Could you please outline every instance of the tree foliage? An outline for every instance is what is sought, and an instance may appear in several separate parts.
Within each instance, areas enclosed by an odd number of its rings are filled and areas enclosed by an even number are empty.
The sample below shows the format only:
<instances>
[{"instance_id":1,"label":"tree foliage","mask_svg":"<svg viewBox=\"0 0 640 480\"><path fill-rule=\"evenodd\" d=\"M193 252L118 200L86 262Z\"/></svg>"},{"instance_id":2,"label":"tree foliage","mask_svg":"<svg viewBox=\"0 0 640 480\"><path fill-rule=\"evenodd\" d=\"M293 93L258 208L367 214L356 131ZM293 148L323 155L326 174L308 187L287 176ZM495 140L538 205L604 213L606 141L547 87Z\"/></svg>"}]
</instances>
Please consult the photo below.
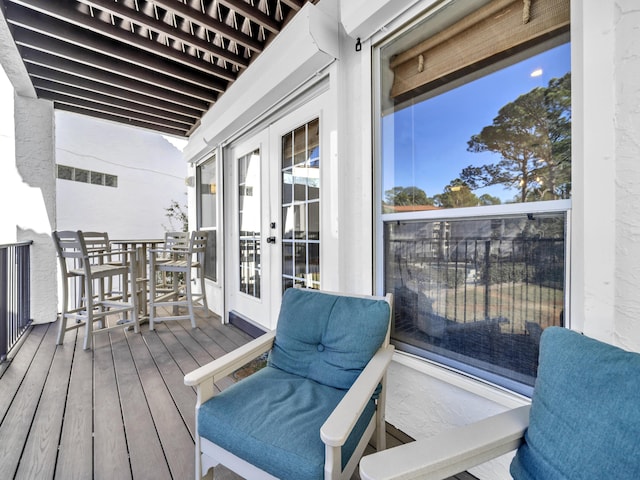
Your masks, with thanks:
<instances>
[{"instance_id":1,"label":"tree foliage","mask_svg":"<svg viewBox=\"0 0 640 480\"><path fill-rule=\"evenodd\" d=\"M385 200L387 205L399 206L434 205L433 200L428 197L424 190L414 186L408 187L397 186L389 190L385 191Z\"/></svg>"},{"instance_id":2,"label":"tree foliage","mask_svg":"<svg viewBox=\"0 0 640 480\"><path fill-rule=\"evenodd\" d=\"M177 231L188 232L188 218L186 205L181 205L177 200L171 200L170 206L165 209L165 215L169 221L169 226L163 225L166 231ZM173 224L177 222L177 226Z\"/></svg>"},{"instance_id":3,"label":"tree foliage","mask_svg":"<svg viewBox=\"0 0 640 480\"><path fill-rule=\"evenodd\" d=\"M571 149L571 83L570 72L562 77L551 80L547 87L538 87L502 107L493 121L492 125L485 126L479 134L473 135L469 141L467 150L471 152L495 152L502 158L496 163L479 166L468 166L461 171L460 180L472 190L493 185L501 184L508 188L518 188L519 192L517 201L521 202L568 198L571 187L570 169Z\"/></svg>"},{"instance_id":4,"label":"tree foliage","mask_svg":"<svg viewBox=\"0 0 640 480\"><path fill-rule=\"evenodd\" d=\"M443 194L436 194L433 198L435 205L444 208L455 208L476 206L483 205L499 204L500 200L487 194L480 197L476 196L465 182L457 178L444 188Z\"/></svg>"}]
</instances>

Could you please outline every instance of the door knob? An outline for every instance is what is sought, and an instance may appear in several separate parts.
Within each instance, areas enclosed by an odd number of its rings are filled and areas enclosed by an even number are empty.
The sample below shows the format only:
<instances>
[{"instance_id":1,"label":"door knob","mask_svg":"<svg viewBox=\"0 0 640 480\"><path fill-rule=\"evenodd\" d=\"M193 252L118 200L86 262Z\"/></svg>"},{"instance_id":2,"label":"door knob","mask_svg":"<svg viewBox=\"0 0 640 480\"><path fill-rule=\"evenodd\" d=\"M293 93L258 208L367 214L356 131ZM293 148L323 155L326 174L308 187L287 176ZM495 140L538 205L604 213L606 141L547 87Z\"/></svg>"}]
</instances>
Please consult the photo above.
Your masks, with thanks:
<instances>
[{"instance_id":1,"label":"door knob","mask_svg":"<svg viewBox=\"0 0 640 480\"><path fill-rule=\"evenodd\" d=\"M275 236L271 236L266 239L267 243L271 244L275 244L276 242L276 238Z\"/></svg>"}]
</instances>

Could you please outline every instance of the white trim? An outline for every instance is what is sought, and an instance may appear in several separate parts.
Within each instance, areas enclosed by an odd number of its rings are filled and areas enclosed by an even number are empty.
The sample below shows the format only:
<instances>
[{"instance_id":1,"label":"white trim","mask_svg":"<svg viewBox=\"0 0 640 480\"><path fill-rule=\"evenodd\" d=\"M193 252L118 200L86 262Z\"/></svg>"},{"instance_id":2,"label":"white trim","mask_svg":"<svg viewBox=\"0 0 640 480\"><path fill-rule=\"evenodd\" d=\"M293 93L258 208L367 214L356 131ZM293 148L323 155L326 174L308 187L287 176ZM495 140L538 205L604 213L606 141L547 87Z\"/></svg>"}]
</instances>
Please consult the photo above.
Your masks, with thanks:
<instances>
[{"instance_id":1,"label":"white trim","mask_svg":"<svg viewBox=\"0 0 640 480\"><path fill-rule=\"evenodd\" d=\"M319 72L311 79L306 82L246 125L221 142L220 146L225 147L233 146L233 144L249 136L254 135L299 109L304 105L306 105L312 100L326 92L330 89L330 66L322 72ZM314 117L312 114L310 118Z\"/></svg>"},{"instance_id":2,"label":"white trim","mask_svg":"<svg viewBox=\"0 0 640 480\"><path fill-rule=\"evenodd\" d=\"M388 21L400 12L407 10L418 2L418 0L351 0L340 2L340 11L341 21L347 35L353 38L359 38L364 42L377 32L384 28ZM437 0L430 0L432 4Z\"/></svg>"},{"instance_id":3,"label":"white trim","mask_svg":"<svg viewBox=\"0 0 640 480\"><path fill-rule=\"evenodd\" d=\"M260 116L271 109L274 105L314 77L339 57L339 41L338 22L329 16L313 4L307 3L303 8L269 46L235 82L204 116L201 125L193 136L200 137L207 145L216 145L235 135Z\"/></svg>"},{"instance_id":4,"label":"white trim","mask_svg":"<svg viewBox=\"0 0 640 480\"><path fill-rule=\"evenodd\" d=\"M552 200L554 201L529 202L510 204L481 206L461 208L444 209L388 214L381 214L382 223L392 221L449 219L470 218L477 219L485 217L531 214L539 214L569 211L571 208L571 200Z\"/></svg>"},{"instance_id":5,"label":"white trim","mask_svg":"<svg viewBox=\"0 0 640 480\"><path fill-rule=\"evenodd\" d=\"M530 400L527 396L520 395L504 388L486 382L458 371L452 370L441 364L417 357L408 353L396 350L394 354L393 361L424 374L474 394L510 409L530 404Z\"/></svg>"}]
</instances>

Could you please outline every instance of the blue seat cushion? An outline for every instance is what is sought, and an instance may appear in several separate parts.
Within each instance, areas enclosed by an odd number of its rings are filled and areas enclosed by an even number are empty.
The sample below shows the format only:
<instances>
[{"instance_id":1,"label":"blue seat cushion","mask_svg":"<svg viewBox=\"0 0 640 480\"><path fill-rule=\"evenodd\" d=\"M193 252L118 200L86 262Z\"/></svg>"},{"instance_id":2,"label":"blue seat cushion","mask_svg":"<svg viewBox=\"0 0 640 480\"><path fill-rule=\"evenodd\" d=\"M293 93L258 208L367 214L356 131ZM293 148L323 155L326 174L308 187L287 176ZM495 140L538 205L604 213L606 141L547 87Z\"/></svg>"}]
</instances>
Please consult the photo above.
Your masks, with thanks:
<instances>
[{"instance_id":1,"label":"blue seat cushion","mask_svg":"<svg viewBox=\"0 0 640 480\"><path fill-rule=\"evenodd\" d=\"M640 479L640 354L629 352L559 327L549 327L543 333L541 339L539 369L532 401L529 427L525 434L525 442L518 450L511 466L511 474L517 480L574 480L599 479L634 480Z\"/></svg>"},{"instance_id":2,"label":"blue seat cushion","mask_svg":"<svg viewBox=\"0 0 640 480\"><path fill-rule=\"evenodd\" d=\"M275 343L269 357L269 364L280 369L315 381L322 384L342 389L348 389L384 341L388 329L390 314L390 306L386 301L372 298L360 298L336 295L312 290L292 288L286 291L283 297L277 326Z\"/></svg>"},{"instance_id":3,"label":"blue seat cushion","mask_svg":"<svg viewBox=\"0 0 640 480\"><path fill-rule=\"evenodd\" d=\"M267 366L225 390L202 405L198 412L198 434L280 479L305 480L320 480L324 478L325 448L320 436L320 427L347 392L320 384L312 380L297 376L273 367ZM375 411L373 399L368 404L342 450L342 466L346 465Z\"/></svg>"}]
</instances>

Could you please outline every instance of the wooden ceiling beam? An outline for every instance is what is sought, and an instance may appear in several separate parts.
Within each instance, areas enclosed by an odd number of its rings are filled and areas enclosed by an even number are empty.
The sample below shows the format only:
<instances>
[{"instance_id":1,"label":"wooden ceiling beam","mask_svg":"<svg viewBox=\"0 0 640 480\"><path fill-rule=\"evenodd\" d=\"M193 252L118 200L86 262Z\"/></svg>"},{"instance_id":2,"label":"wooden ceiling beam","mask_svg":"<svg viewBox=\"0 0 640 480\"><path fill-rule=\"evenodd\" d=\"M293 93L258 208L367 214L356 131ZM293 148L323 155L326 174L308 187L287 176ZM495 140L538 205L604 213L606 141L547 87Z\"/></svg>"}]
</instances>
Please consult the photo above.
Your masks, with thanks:
<instances>
[{"instance_id":1,"label":"wooden ceiling beam","mask_svg":"<svg viewBox=\"0 0 640 480\"><path fill-rule=\"evenodd\" d=\"M135 24L166 35L184 44L192 47L233 64L240 68L246 68L249 63L248 59L243 57L223 48L217 46L190 33L185 32L173 26L144 14L145 13L129 8L123 3L115 3L111 0L78 0L82 3L127 20Z\"/></svg>"},{"instance_id":2,"label":"wooden ceiling beam","mask_svg":"<svg viewBox=\"0 0 640 480\"><path fill-rule=\"evenodd\" d=\"M280 0L281 3L286 5L296 12L300 10L304 5L304 1L302 0Z\"/></svg>"},{"instance_id":3,"label":"wooden ceiling beam","mask_svg":"<svg viewBox=\"0 0 640 480\"><path fill-rule=\"evenodd\" d=\"M192 123L202 116L202 112L185 108L156 97L148 96L78 77L36 65L29 65L28 70L34 84L42 88L46 85L53 87L44 81L58 85L58 91L64 91L73 92L76 88L88 93L84 95L99 95L111 98L115 102L128 102L139 105L143 108L151 108L175 120Z\"/></svg>"},{"instance_id":4,"label":"wooden ceiling beam","mask_svg":"<svg viewBox=\"0 0 640 480\"><path fill-rule=\"evenodd\" d=\"M33 66L40 66L64 74L119 88L125 91L160 99L198 111L205 112L216 99L207 100L199 97L202 95L192 96L168 87L172 87L161 82L154 84L142 81L134 75L127 76L91 66L41 51L33 50L28 47L21 46L22 56L28 71L32 70Z\"/></svg>"},{"instance_id":5,"label":"wooden ceiling beam","mask_svg":"<svg viewBox=\"0 0 640 480\"><path fill-rule=\"evenodd\" d=\"M169 111L189 116L199 117L208 109L210 104L182 95L177 92L164 89L129 78L127 78L80 64L58 57L52 56L41 52L25 52L24 59L29 74L61 82L83 86L93 84L96 91L104 89L114 95L119 94L123 99L134 97L139 103L152 102L148 104L159 106Z\"/></svg>"},{"instance_id":6,"label":"wooden ceiling beam","mask_svg":"<svg viewBox=\"0 0 640 480\"><path fill-rule=\"evenodd\" d=\"M146 129L170 135L181 137L187 137L192 129L185 130L164 125L160 125L137 119L129 118L100 111L97 111L62 102L54 102L55 109L92 117L127 125Z\"/></svg>"},{"instance_id":7,"label":"wooden ceiling beam","mask_svg":"<svg viewBox=\"0 0 640 480\"><path fill-rule=\"evenodd\" d=\"M217 97L216 92L224 92L227 85L215 77L192 71L166 61L160 57L156 57L119 44L113 44L108 47L100 43L100 39L86 33L82 34L76 30L67 28L62 32L49 22L43 21L41 17L38 21L50 26L49 31L42 31L42 25L32 20L27 24L20 19L13 17L8 21L21 29L14 29L14 39L18 45L23 45L92 66L124 75L136 74L140 80L153 84L167 84L167 88L187 91L191 95L207 101L214 101Z\"/></svg>"},{"instance_id":8,"label":"wooden ceiling beam","mask_svg":"<svg viewBox=\"0 0 640 480\"><path fill-rule=\"evenodd\" d=\"M195 24L220 35L256 53L260 53L264 49L264 45L256 39L233 28L220 21L213 18L199 10L195 9L190 6L179 1L171 0L149 0L155 5L165 10L173 13Z\"/></svg>"},{"instance_id":9,"label":"wooden ceiling beam","mask_svg":"<svg viewBox=\"0 0 640 480\"><path fill-rule=\"evenodd\" d=\"M225 6L263 27L270 32L276 34L280 32L281 28L281 24L252 5L241 0L218 0L219 3Z\"/></svg>"},{"instance_id":10,"label":"wooden ceiling beam","mask_svg":"<svg viewBox=\"0 0 640 480\"><path fill-rule=\"evenodd\" d=\"M116 107L110 104L105 104L80 98L65 94L42 89L35 87L39 98L47 99L56 103L64 104L110 115L127 120L135 120L144 122L155 125L160 125L171 128L175 130L185 132L189 130L190 126L184 123L142 114L141 113Z\"/></svg>"},{"instance_id":11,"label":"wooden ceiling beam","mask_svg":"<svg viewBox=\"0 0 640 480\"><path fill-rule=\"evenodd\" d=\"M118 43L123 44L134 50L140 50L152 55L172 61L227 81L233 81L238 77L236 73L213 64L196 58L183 52L161 44L153 40L113 26L72 9L66 8L60 2L45 0L9 0L13 5L8 2L5 14L9 23L15 24L35 30L61 40L71 40L64 35L69 32L70 28L51 28L51 18L56 19L66 25L76 27L76 35L83 38L87 36L87 30L97 35L99 39L95 47L101 46L104 54L113 55L106 46ZM17 9L27 9L49 17L43 21L41 15L29 15L21 14ZM105 42L104 37L110 38L114 42ZM35 20L40 16L40 21Z\"/></svg>"},{"instance_id":12,"label":"wooden ceiling beam","mask_svg":"<svg viewBox=\"0 0 640 480\"><path fill-rule=\"evenodd\" d=\"M34 89L73 98L78 103L94 104L116 108L124 112L128 112L132 115L142 115L145 117L152 117L157 121L164 123L171 122L176 125L183 125L186 130L197 121L192 117L188 117L177 114L170 114L164 110L151 106L138 103L130 100L126 100L116 97L86 89L32 76Z\"/></svg>"}]
</instances>

